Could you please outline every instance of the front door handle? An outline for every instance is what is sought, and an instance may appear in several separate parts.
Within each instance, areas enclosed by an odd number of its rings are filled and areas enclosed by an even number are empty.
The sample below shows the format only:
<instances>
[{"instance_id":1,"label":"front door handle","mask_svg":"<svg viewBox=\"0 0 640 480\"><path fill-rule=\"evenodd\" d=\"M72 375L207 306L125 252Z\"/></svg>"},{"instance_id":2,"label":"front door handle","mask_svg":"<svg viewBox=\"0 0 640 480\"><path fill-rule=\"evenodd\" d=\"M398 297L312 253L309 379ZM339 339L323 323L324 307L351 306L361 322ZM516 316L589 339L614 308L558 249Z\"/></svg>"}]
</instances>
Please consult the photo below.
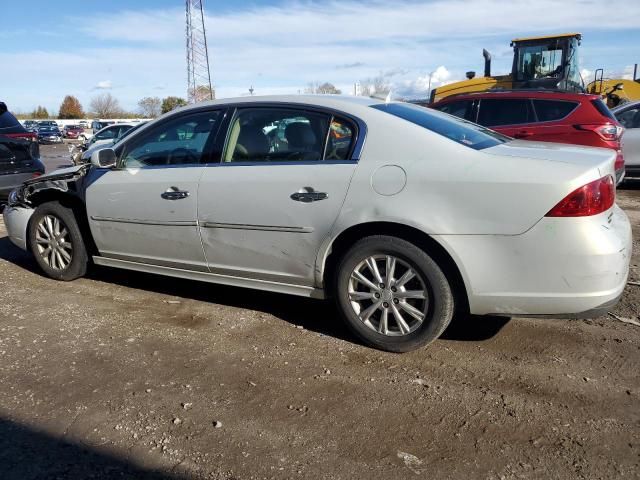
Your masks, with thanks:
<instances>
[{"instance_id":1,"label":"front door handle","mask_svg":"<svg viewBox=\"0 0 640 480\"><path fill-rule=\"evenodd\" d=\"M328 194L324 192L316 192L313 188L309 187L304 187L303 189L290 195L290 198L295 201L299 201L305 203L310 203L316 201L323 200L328 198Z\"/></svg>"},{"instance_id":2,"label":"front door handle","mask_svg":"<svg viewBox=\"0 0 640 480\"><path fill-rule=\"evenodd\" d=\"M177 200L186 198L191 194L187 191L179 190L178 187L172 186L166 191L161 194L161 198L168 200Z\"/></svg>"}]
</instances>

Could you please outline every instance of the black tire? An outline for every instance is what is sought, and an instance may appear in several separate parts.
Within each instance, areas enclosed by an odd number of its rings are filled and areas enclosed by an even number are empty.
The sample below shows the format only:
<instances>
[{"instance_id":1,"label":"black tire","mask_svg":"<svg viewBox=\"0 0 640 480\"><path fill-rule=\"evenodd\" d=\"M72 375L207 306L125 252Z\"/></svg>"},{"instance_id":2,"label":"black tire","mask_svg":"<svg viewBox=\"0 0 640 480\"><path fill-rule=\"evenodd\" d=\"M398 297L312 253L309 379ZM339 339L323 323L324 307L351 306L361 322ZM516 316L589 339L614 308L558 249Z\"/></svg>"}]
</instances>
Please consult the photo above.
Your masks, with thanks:
<instances>
[{"instance_id":1,"label":"black tire","mask_svg":"<svg viewBox=\"0 0 640 480\"><path fill-rule=\"evenodd\" d=\"M392 236L370 236L358 241L345 253L338 265L334 293L337 304L348 326L358 338L372 347L393 352L406 352L425 346L439 337L450 323L454 313L454 297L449 281L437 263L424 251L410 242ZM394 336L376 331L373 316L369 327L363 322L352 304L350 288L353 292L352 274L357 267L362 266L366 259L379 256L391 256L396 258L401 266L412 269L416 275L411 282L420 282L417 287L428 294L418 310L422 311L424 316L421 323L410 316L408 318L415 323L407 333L403 333L395 316L388 322L395 322L397 326ZM405 317L405 312L398 303L408 302L408 299L400 299L393 297L391 302L385 302L387 311L384 315L396 315L392 310L400 311ZM381 293L385 296L393 295L387 286ZM364 302L382 302L383 298L362 301ZM380 311L379 316L383 314L382 308L378 307ZM382 319L377 324L380 329ZM395 303L397 308L390 304Z\"/></svg>"},{"instance_id":2,"label":"black tire","mask_svg":"<svg viewBox=\"0 0 640 480\"><path fill-rule=\"evenodd\" d=\"M73 211L56 201L51 201L38 206L30 220L28 236L29 246L40 268L50 277L57 280L70 281L85 275L88 262L88 254L77 222ZM45 259L46 244L37 238L49 238L39 227L46 218L51 219L55 218L60 224L58 231L63 232L65 228L68 234L64 236L64 254L70 257L70 261L64 258L64 266L59 262L58 257L52 259L49 254ZM46 229L46 225L41 226ZM62 253L59 258L62 258Z\"/></svg>"}]
</instances>

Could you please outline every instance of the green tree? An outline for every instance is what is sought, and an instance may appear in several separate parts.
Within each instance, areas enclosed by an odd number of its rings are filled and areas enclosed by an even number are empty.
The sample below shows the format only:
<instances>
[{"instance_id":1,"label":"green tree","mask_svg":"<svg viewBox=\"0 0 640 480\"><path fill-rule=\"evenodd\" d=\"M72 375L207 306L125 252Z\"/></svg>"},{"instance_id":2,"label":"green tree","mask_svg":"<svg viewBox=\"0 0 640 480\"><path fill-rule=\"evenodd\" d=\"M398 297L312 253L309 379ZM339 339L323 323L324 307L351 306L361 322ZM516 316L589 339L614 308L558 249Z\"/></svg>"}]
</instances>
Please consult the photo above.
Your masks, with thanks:
<instances>
[{"instance_id":1,"label":"green tree","mask_svg":"<svg viewBox=\"0 0 640 480\"><path fill-rule=\"evenodd\" d=\"M187 105L186 100L182 98L173 96L168 96L162 100L162 105L161 107L162 113L166 113L178 107Z\"/></svg>"},{"instance_id":2,"label":"green tree","mask_svg":"<svg viewBox=\"0 0 640 480\"><path fill-rule=\"evenodd\" d=\"M63 119L79 119L84 118L85 115L82 106L79 101L75 96L67 95L60 106L58 118Z\"/></svg>"},{"instance_id":3,"label":"green tree","mask_svg":"<svg viewBox=\"0 0 640 480\"><path fill-rule=\"evenodd\" d=\"M32 118L37 119L46 119L50 118L50 116L46 108L42 106L38 105L36 109L31 114Z\"/></svg>"}]
</instances>

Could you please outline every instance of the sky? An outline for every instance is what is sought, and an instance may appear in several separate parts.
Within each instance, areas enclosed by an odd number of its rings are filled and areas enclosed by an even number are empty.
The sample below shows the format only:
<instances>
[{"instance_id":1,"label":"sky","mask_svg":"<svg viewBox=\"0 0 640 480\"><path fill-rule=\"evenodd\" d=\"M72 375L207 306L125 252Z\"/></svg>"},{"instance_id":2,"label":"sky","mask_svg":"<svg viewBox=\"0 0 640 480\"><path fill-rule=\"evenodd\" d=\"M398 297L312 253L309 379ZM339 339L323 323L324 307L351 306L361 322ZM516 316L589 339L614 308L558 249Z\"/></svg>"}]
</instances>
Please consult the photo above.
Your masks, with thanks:
<instances>
[{"instance_id":1,"label":"sky","mask_svg":"<svg viewBox=\"0 0 640 480\"><path fill-rule=\"evenodd\" d=\"M607 76L630 76L634 63L640 63L640 2L612 0L604 3L593 0L439 0L355 1L269 0L235 1L203 0L212 77L218 98L247 95L251 86L256 94L298 93L313 82L331 82L345 93L351 93L355 82L382 74L391 85L395 96L426 97L430 74L433 86L462 79L468 69L483 74L482 48L493 53L493 74L507 74L511 68L512 50L508 44L513 37L577 31L583 33L580 62L588 81L596 68L604 68ZM12 1L0 0L0 98L15 112L29 112L39 104L56 113L64 95L75 95L87 109L92 97L107 91L117 98L123 108L134 112L140 99L147 96L165 97L171 95L187 97L184 0L67 0L63 2L47 0Z\"/></svg>"}]
</instances>

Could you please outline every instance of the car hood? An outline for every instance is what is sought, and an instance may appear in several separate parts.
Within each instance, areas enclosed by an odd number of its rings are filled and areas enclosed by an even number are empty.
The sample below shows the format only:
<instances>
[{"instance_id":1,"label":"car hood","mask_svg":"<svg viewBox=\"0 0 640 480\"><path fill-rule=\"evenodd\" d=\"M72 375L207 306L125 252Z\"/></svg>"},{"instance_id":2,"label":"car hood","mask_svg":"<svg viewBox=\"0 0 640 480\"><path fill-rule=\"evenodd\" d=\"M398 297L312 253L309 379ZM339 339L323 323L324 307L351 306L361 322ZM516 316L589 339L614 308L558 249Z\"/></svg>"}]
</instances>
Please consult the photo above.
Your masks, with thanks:
<instances>
[{"instance_id":1,"label":"car hood","mask_svg":"<svg viewBox=\"0 0 640 480\"><path fill-rule=\"evenodd\" d=\"M25 182L25 185L47 181L52 180L58 180L72 178L83 170L88 167L85 165L79 165L66 168L56 170Z\"/></svg>"},{"instance_id":2,"label":"car hood","mask_svg":"<svg viewBox=\"0 0 640 480\"><path fill-rule=\"evenodd\" d=\"M608 163L614 164L617 153L613 149L546 142L541 142L521 140L515 140L486 149L483 152L494 155L520 157L563 163L582 166L587 168L596 167L600 169L603 175Z\"/></svg>"}]
</instances>

